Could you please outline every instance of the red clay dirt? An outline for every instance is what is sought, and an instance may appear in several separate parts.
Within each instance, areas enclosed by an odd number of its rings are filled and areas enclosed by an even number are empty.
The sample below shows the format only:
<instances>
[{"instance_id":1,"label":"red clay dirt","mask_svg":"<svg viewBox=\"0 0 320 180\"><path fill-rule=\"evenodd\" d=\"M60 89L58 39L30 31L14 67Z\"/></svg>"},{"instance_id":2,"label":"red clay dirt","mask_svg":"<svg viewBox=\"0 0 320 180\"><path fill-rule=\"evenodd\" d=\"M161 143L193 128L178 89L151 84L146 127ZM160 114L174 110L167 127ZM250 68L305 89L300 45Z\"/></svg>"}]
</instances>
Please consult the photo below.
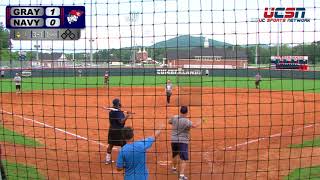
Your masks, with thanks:
<instances>
[{"instance_id":1,"label":"red clay dirt","mask_svg":"<svg viewBox=\"0 0 320 180\"><path fill-rule=\"evenodd\" d=\"M108 114L100 107L111 105L112 98L117 97L121 98L124 110L128 110L136 113L125 125L134 127L135 133L135 138L139 139L153 134L154 129L163 124L167 127L148 153L148 165L150 173L150 179L177 179L177 175L170 173L171 152L170 143L170 127L167 123L168 118L178 113L178 103L177 90L174 91L172 104L167 107L162 87L122 87L120 88L78 89L35 91L19 95L8 93L3 93L0 100L2 119L5 127L35 138L45 146L33 148L5 143L4 148L4 153L6 159L36 166L40 171L50 179L123 179L123 174L116 171L115 164L109 165L104 165L108 127ZM263 91L249 89L202 88L201 106L190 106L190 117L193 122L202 117L208 120L200 127L192 130L191 136L190 155L187 171L190 179L280 179L296 168L320 165L320 148L289 149L288 145L301 142L306 139L311 139L320 133L319 127L320 104L318 103L320 96L316 94L308 94L301 92ZM113 152L113 159L117 158L117 151Z\"/></svg>"}]
</instances>

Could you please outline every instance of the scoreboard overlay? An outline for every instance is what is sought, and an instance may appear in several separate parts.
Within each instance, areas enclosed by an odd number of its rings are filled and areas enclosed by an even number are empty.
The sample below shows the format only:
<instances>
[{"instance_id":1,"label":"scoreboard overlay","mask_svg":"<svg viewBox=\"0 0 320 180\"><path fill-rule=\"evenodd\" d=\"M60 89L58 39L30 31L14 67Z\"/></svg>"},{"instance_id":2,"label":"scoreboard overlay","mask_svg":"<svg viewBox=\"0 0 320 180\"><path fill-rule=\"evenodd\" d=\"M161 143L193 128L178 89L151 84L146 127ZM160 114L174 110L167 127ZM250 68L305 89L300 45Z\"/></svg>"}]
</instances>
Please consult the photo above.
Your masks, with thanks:
<instances>
[{"instance_id":1,"label":"scoreboard overlay","mask_svg":"<svg viewBox=\"0 0 320 180\"><path fill-rule=\"evenodd\" d=\"M6 6L6 28L10 30L10 37L14 40L75 40L80 39L81 33L81 29L85 28L85 6Z\"/></svg>"},{"instance_id":2,"label":"scoreboard overlay","mask_svg":"<svg viewBox=\"0 0 320 180\"><path fill-rule=\"evenodd\" d=\"M81 30L79 29L14 29L10 31L10 38L14 40L76 40L80 39L81 35Z\"/></svg>"}]
</instances>

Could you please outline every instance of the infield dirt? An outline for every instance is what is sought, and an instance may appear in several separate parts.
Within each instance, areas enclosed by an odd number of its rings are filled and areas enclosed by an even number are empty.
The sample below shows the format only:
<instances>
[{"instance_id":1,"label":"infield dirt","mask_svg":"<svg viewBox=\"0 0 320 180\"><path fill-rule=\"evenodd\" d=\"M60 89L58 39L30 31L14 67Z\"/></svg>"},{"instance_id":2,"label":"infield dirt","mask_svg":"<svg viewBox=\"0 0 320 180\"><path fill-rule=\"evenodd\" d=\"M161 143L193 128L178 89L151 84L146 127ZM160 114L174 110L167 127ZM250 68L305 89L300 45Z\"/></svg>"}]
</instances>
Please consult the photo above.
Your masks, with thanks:
<instances>
[{"instance_id":1,"label":"infield dirt","mask_svg":"<svg viewBox=\"0 0 320 180\"><path fill-rule=\"evenodd\" d=\"M36 166L40 171L50 179L122 179L123 175L116 171L115 164L109 165L104 165L108 127L108 113L100 107L111 105L112 99L116 97L121 97L123 109L135 112L132 118L127 121L126 125L134 127L136 140L153 134L155 128L162 124L166 127L160 137L147 154L150 179L177 179L176 175L170 172L171 153L170 140L170 126L167 122L169 118L179 112L177 90L173 91L173 103L167 106L164 89L157 87L120 87L122 88L75 89L36 91L19 95L12 93L2 93L0 102L3 123L6 128L11 129L36 139L45 146L32 148L5 143L3 156L7 159ZM206 118L207 122L200 127L191 130L189 161L187 168L189 179L280 179L295 168L316 165L320 165L320 148L289 149L288 145L301 142L306 139L311 139L320 133L319 122L317 118L320 114L319 95L300 92L265 91L252 89L201 88L201 96L200 105L190 106L189 117L193 122L200 118ZM117 158L117 151L113 151L113 159Z\"/></svg>"}]
</instances>

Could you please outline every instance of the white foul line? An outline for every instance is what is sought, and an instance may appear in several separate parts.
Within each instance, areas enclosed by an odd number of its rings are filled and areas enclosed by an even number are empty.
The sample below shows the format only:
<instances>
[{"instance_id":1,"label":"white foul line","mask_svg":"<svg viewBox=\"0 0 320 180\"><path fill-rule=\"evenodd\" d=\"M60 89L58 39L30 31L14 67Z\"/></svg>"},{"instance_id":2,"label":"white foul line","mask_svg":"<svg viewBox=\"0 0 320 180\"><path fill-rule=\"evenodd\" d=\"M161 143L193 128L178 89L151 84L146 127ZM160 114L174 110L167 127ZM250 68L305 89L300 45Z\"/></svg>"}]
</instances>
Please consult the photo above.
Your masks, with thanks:
<instances>
[{"instance_id":1,"label":"white foul line","mask_svg":"<svg viewBox=\"0 0 320 180\"><path fill-rule=\"evenodd\" d=\"M270 139L275 137L279 137L284 134L294 132L299 131L303 129L309 128L314 126L312 123L311 125L307 125L303 127L295 129L296 130L290 131L292 130L282 133L278 133L271 135L268 137L263 137L255 139L241 143L234 145L223 148L222 150L225 150L235 148L237 147L246 145L261 141L266 139Z\"/></svg>"},{"instance_id":2,"label":"white foul line","mask_svg":"<svg viewBox=\"0 0 320 180\"><path fill-rule=\"evenodd\" d=\"M63 133L66 134L73 136L79 139L85 140L89 142L91 142L95 144L97 144L101 146L107 147L107 145L103 143L93 140L91 140L85 137L72 133L67 131L50 125L45 123L40 122L36 120L24 117L20 115L17 115L13 113L3 110L0 109L0 111L1 111L7 114L12 115L16 117L18 117L24 120L30 121L34 123L39 124L45 127L54 129L55 130Z\"/></svg>"}]
</instances>

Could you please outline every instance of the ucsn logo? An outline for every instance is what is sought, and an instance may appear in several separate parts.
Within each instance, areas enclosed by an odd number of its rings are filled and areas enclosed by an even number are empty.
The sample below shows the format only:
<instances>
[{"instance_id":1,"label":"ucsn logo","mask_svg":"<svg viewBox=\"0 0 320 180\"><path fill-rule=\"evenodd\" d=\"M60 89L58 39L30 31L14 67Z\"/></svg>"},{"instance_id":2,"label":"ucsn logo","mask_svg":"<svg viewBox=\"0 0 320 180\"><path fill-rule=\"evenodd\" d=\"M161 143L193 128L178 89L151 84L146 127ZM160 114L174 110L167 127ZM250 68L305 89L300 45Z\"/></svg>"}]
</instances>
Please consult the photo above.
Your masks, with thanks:
<instances>
[{"instance_id":1,"label":"ucsn logo","mask_svg":"<svg viewBox=\"0 0 320 180\"><path fill-rule=\"evenodd\" d=\"M258 22L310 22L310 20L309 18L305 18L306 13L306 9L302 7L295 8L291 7L286 7L288 8L283 7L279 7L275 8L275 7L268 8L266 7L264 11L264 18L262 18L258 19Z\"/></svg>"}]
</instances>

